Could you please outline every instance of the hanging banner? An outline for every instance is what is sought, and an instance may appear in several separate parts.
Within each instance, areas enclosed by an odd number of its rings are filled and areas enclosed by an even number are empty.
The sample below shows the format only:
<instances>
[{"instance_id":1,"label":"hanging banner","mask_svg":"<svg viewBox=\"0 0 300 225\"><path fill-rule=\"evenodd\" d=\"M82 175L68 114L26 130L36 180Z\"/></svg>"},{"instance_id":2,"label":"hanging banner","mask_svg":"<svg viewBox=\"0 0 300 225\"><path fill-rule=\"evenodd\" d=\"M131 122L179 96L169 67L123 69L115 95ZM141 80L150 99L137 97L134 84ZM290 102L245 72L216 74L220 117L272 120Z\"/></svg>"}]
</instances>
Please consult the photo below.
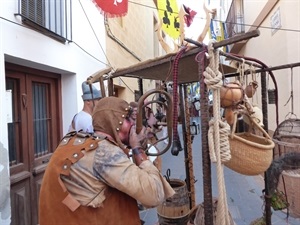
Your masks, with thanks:
<instances>
[{"instance_id":1,"label":"hanging banner","mask_svg":"<svg viewBox=\"0 0 300 225\"><path fill-rule=\"evenodd\" d=\"M209 39L210 39L216 40L216 38L217 40L215 31L214 26L214 22L215 21L211 20L209 30Z\"/></svg>"},{"instance_id":2,"label":"hanging banner","mask_svg":"<svg viewBox=\"0 0 300 225\"><path fill-rule=\"evenodd\" d=\"M179 12L177 2L176 0L157 0L157 4L159 17L161 19L162 23L162 29L171 37L175 39L179 37L180 33L179 29L180 27L179 16L178 18Z\"/></svg>"},{"instance_id":3,"label":"hanging banner","mask_svg":"<svg viewBox=\"0 0 300 225\"><path fill-rule=\"evenodd\" d=\"M93 0L94 3L100 8L100 12L108 17L121 17L126 15L128 10L128 0Z\"/></svg>"},{"instance_id":4,"label":"hanging banner","mask_svg":"<svg viewBox=\"0 0 300 225\"><path fill-rule=\"evenodd\" d=\"M218 41L225 40L227 38L227 34L225 24L224 22L211 20L209 31L209 38ZM226 52L228 52L228 47L227 45L223 47L223 51Z\"/></svg>"},{"instance_id":5,"label":"hanging banner","mask_svg":"<svg viewBox=\"0 0 300 225\"><path fill-rule=\"evenodd\" d=\"M185 11L184 20L188 28L189 26L190 28L190 26L192 23L194 18L197 13L197 12L191 9L183 4L183 7Z\"/></svg>"},{"instance_id":6,"label":"hanging banner","mask_svg":"<svg viewBox=\"0 0 300 225\"><path fill-rule=\"evenodd\" d=\"M226 26L224 22L220 22L221 38L221 40L224 40L228 38L228 36L226 30ZM228 51L228 45L225 45L223 48L223 52L227 53Z\"/></svg>"}]
</instances>

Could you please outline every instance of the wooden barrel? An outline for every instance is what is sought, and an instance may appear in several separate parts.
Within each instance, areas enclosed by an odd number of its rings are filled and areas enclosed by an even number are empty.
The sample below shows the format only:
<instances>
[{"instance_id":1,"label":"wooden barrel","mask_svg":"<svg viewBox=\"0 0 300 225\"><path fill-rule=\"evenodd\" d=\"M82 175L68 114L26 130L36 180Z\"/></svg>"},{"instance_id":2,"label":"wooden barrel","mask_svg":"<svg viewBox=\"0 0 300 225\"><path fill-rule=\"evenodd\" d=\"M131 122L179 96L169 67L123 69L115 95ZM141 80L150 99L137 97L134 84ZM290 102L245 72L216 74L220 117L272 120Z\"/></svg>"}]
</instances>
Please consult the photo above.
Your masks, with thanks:
<instances>
[{"instance_id":1,"label":"wooden barrel","mask_svg":"<svg viewBox=\"0 0 300 225\"><path fill-rule=\"evenodd\" d=\"M190 207L190 203L189 196L186 184L184 181L177 179L170 179L170 184L173 189L174 189L175 193L172 197L166 199L162 204L157 207L157 211L159 222L160 225L186 225L188 221L189 217Z\"/></svg>"}]
</instances>

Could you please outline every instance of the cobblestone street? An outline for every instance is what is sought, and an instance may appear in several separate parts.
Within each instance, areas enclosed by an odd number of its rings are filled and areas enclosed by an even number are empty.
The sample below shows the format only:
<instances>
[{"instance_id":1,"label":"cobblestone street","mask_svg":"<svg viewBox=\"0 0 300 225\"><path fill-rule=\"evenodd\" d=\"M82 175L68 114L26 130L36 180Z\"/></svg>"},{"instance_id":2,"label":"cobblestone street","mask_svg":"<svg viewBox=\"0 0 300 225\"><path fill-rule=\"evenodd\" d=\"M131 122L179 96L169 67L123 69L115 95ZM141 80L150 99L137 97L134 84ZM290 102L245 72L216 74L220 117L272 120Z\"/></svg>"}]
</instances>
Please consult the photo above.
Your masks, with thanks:
<instances>
[{"instance_id":1,"label":"cobblestone street","mask_svg":"<svg viewBox=\"0 0 300 225\"><path fill-rule=\"evenodd\" d=\"M248 225L256 219L261 217L264 213L263 206L262 191L264 188L264 181L262 176L246 176L235 172L225 167L224 170L225 181L227 196L228 207L232 217L237 225ZM201 134L196 136L195 136L193 144L193 162L195 179L197 180L195 184L195 191L196 205L203 203L203 191L201 143ZM178 156L173 156L170 151L169 151L162 156L162 174L165 175L167 168L171 170L170 178L175 178L185 180L186 174L185 175L184 152L180 152ZM273 211L272 220L272 225L300 225L300 219L291 217L286 220L286 214L280 211ZM141 219L145 221L145 225L156 225L158 220L155 207L154 209L148 209L140 212ZM216 168L214 163L212 166L212 191L213 197L218 197ZM178 130L181 137L181 126L179 126Z\"/></svg>"}]
</instances>

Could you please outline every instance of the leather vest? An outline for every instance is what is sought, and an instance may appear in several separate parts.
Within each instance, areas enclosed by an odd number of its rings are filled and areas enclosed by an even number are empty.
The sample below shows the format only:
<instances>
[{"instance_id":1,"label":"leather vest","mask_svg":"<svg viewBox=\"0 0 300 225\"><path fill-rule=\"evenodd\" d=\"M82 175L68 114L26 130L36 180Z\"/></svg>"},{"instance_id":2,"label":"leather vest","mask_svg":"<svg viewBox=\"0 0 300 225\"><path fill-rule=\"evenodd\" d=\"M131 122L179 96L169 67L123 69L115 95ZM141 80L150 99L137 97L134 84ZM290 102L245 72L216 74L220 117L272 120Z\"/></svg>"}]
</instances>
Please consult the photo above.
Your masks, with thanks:
<instances>
[{"instance_id":1,"label":"leather vest","mask_svg":"<svg viewBox=\"0 0 300 225\"><path fill-rule=\"evenodd\" d=\"M105 189L105 199L102 204L102 206L96 207L87 206L83 205L72 196L68 191L61 177L70 175L70 166L84 157L83 151L90 152L96 149L100 140L90 136L91 135L79 135L75 132L71 132L65 136L53 154L45 172L41 187L39 199L39 224L42 225L108 225L125 225L136 225L141 224L138 211L136 200L126 194L108 186Z\"/></svg>"}]
</instances>

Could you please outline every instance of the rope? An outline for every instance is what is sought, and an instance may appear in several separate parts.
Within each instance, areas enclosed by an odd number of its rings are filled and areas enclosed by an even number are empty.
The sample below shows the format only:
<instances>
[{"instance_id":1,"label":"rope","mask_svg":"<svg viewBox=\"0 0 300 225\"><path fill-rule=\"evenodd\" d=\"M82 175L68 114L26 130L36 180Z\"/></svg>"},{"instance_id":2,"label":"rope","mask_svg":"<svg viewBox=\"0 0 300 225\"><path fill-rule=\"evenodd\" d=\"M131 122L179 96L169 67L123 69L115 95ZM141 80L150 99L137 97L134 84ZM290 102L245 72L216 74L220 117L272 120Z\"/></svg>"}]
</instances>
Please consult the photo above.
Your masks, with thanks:
<instances>
[{"instance_id":1,"label":"rope","mask_svg":"<svg viewBox=\"0 0 300 225\"><path fill-rule=\"evenodd\" d=\"M219 123L220 144L220 154L221 162L224 163L230 160L231 159L230 146L228 136L230 134L231 128L230 130L230 125L226 122L222 122L224 121L220 120ZM212 162L217 162L214 144L214 132L213 125L215 122L213 118L209 123L208 140L209 142L210 158Z\"/></svg>"},{"instance_id":2,"label":"rope","mask_svg":"<svg viewBox=\"0 0 300 225\"><path fill-rule=\"evenodd\" d=\"M230 132L230 127L229 131L225 123L221 123L220 114L220 89L222 86L222 74L218 71L219 63L219 52L213 48L213 41L210 41L208 46L209 64L206 68L203 74L205 78L204 81L208 87L208 88L213 90L213 117L209 123L209 130L208 135L211 136L209 143L211 155L215 154L215 158L217 165L217 175L218 181L219 199L217 209L216 224L221 225L228 225L230 224L226 194L223 167L221 163L221 159L220 150L221 146L226 149L229 149L228 136ZM222 134L220 134L220 126L222 131ZM229 132L226 134L227 130Z\"/></svg>"}]
</instances>

